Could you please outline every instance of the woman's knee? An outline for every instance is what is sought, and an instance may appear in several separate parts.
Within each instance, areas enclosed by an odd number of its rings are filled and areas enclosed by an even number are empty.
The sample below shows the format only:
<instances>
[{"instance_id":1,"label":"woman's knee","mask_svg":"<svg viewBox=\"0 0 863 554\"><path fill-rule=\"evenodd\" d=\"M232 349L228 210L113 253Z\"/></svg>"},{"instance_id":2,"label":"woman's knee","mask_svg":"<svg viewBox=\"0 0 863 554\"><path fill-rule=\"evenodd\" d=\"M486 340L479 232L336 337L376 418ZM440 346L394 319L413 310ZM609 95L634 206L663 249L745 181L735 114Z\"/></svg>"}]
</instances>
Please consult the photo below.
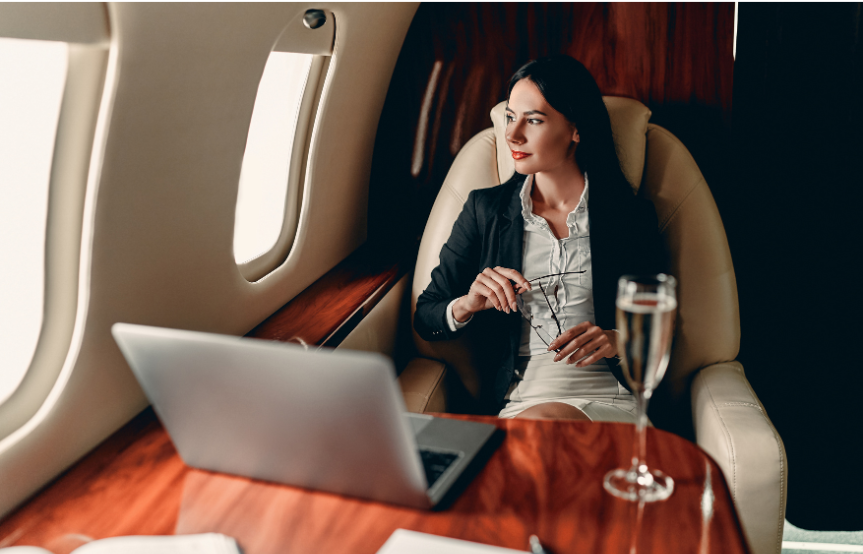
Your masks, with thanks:
<instances>
[{"instance_id":1,"label":"woman's knee","mask_svg":"<svg viewBox=\"0 0 863 554\"><path fill-rule=\"evenodd\" d=\"M588 416L578 408L562 402L546 402L526 409L514 417L522 418L543 419L551 419L590 420Z\"/></svg>"}]
</instances>

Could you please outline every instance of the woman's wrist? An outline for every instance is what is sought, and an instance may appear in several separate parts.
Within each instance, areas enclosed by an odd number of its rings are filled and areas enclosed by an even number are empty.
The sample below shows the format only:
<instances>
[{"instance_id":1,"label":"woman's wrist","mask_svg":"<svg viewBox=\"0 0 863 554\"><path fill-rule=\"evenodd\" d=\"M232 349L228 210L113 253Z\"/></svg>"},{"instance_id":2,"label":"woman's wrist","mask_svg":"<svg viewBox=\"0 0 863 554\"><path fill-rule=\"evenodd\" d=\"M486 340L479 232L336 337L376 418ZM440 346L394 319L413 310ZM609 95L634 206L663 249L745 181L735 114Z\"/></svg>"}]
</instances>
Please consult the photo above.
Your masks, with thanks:
<instances>
[{"instance_id":1,"label":"woman's wrist","mask_svg":"<svg viewBox=\"0 0 863 554\"><path fill-rule=\"evenodd\" d=\"M464 322L468 320L472 316L474 312L470 311L464 306L466 303L466 295L458 299L453 305L453 316L456 321L460 322Z\"/></svg>"}]
</instances>

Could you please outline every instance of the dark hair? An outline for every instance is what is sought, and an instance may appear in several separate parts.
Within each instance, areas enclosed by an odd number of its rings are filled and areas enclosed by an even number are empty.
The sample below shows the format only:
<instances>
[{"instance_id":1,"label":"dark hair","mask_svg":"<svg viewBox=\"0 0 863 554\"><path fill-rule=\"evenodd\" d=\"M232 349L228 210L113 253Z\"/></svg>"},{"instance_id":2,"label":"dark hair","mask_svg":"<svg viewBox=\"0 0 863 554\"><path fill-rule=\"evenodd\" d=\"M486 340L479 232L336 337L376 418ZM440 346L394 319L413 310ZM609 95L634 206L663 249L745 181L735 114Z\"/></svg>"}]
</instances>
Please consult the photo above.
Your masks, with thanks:
<instances>
[{"instance_id":1,"label":"dark hair","mask_svg":"<svg viewBox=\"0 0 863 554\"><path fill-rule=\"evenodd\" d=\"M517 70L510 81L507 97L511 95L512 89L519 80L527 79L534 83L549 104L575 126L581 139L574 155L581 170L589 174L592 182L601 182L605 192L616 193L627 191L631 194L632 190L621 169L612 135L610 119L597 83L583 64L570 56L561 54L530 61Z\"/></svg>"}]
</instances>

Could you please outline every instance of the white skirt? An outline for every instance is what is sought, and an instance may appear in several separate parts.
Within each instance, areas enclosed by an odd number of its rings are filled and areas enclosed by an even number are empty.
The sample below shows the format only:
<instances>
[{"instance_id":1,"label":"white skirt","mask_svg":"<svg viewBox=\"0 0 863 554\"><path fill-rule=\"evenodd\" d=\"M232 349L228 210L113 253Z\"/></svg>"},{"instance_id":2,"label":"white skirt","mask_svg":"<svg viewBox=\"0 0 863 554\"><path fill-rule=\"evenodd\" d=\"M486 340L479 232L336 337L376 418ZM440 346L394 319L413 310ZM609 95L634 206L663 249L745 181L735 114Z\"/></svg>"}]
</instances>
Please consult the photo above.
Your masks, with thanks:
<instances>
[{"instance_id":1,"label":"white skirt","mask_svg":"<svg viewBox=\"0 0 863 554\"><path fill-rule=\"evenodd\" d=\"M502 418L512 418L528 408L547 402L562 402L573 406L585 413L590 420L635 423L636 405L634 396L616 380L605 361L581 368L566 364L564 360L554 363L555 352L530 356L517 357L513 381L505 398L504 407L498 416Z\"/></svg>"}]
</instances>

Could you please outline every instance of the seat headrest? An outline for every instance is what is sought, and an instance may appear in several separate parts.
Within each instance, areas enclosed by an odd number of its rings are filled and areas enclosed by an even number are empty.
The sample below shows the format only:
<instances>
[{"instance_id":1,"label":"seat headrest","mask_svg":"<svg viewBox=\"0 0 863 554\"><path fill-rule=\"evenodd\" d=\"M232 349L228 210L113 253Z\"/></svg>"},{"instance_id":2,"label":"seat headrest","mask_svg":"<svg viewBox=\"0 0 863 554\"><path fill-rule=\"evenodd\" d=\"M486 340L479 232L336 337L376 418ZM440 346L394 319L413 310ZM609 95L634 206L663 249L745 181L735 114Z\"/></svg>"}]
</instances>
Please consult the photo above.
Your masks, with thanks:
<instances>
[{"instance_id":1,"label":"seat headrest","mask_svg":"<svg viewBox=\"0 0 863 554\"><path fill-rule=\"evenodd\" d=\"M623 172L633 189L637 191L641 183L644 169L647 125L652 112L641 102L629 98L605 96L603 98L609 113L615 143ZM498 168L501 183L506 182L514 173L514 162L505 139L505 131L506 127L505 114L506 100L493 107L490 113L494 126Z\"/></svg>"}]
</instances>

